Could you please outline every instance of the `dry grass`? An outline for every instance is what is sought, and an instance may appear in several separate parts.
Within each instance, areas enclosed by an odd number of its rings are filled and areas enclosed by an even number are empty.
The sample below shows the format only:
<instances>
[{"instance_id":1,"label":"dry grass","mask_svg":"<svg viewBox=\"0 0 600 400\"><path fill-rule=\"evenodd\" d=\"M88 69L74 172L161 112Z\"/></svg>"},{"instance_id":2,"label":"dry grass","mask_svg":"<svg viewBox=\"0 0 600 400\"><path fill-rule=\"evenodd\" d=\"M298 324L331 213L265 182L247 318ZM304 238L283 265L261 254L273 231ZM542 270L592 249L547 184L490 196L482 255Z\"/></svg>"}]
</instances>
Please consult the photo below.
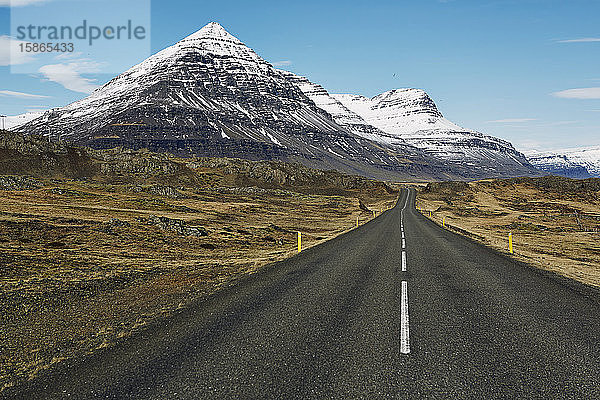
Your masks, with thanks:
<instances>
[{"instance_id":1,"label":"dry grass","mask_svg":"<svg viewBox=\"0 0 600 400\"><path fill-rule=\"evenodd\" d=\"M353 227L358 215L364 222L372 217L371 213L360 209L357 197L302 194L284 190L248 188L180 188L178 196L159 195L137 190L129 184L103 184L93 181L57 180L41 179L44 186L36 190L0 191L0 387L8 387L61 360L111 345L118 338L130 335L148 324L225 285L270 263L286 258L296 252L296 231L303 231L303 245L308 247L329 239ZM186 226L206 228L208 236L185 236L148 223L151 214L186 221ZM361 196L369 208L380 209L391 206L396 195L388 194L373 198Z\"/></svg>"},{"instance_id":2,"label":"dry grass","mask_svg":"<svg viewBox=\"0 0 600 400\"><path fill-rule=\"evenodd\" d=\"M508 234L513 233L515 258L542 269L551 271L587 284L600 287L600 193L596 190L585 190L575 191L561 187L562 178L542 178L538 179L518 179L502 181L484 181L467 184L434 184L420 190L417 205L427 217L432 210L432 219L441 225L444 216L448 225L462 233L501 251L508 253ZM556 179L556 186L552 180Z\"/></svg>"}]
</instances>

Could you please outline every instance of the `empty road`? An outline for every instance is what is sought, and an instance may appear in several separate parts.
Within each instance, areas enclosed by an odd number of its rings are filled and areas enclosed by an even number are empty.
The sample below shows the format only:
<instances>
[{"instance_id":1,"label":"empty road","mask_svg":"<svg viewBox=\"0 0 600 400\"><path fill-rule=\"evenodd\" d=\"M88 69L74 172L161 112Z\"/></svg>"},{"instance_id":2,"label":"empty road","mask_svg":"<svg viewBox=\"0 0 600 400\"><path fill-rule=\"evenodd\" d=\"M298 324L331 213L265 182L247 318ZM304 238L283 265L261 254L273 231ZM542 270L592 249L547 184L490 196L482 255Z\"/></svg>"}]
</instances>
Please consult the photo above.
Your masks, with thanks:
<instances>
[{"instance_id":1,"label":"empty road","mask_svg":"<svg viewBox=\"0 0 600 400\"><path fill-rule=\"evenodd\" d=\"M522 265L480 245L442 229L415 211L415 190L403 190L396 207L359 228L266 269L101 354L68 363L17 391L5 392L13 398L48 399L205 399L383 398L415 399L481 398L600 399L600 300L595 292Z\"/></svg>"}]
</instances>

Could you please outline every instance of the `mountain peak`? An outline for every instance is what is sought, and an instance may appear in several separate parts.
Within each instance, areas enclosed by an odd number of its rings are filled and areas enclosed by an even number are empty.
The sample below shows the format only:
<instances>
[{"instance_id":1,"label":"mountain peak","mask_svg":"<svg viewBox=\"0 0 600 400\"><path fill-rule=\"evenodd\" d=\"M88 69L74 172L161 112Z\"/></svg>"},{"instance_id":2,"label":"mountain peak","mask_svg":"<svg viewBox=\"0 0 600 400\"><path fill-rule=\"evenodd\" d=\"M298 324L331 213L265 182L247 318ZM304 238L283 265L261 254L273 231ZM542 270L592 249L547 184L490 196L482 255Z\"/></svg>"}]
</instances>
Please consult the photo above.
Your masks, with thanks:
<instances>
[{"instance_id":1,"label":"mountain peak","mask_svg":"<svg viewBox=\"0 0 600 400\"><path fill-rule=\"evenodd\" d=\"M203 39L210 39L223 41L224 40L229 41L240 42L239 40L224 29L219 23L215 22L211 22L196 32L190 35L183 39L183 41Z\"/></svg>"},{"instance_id":2,"label":"mountain peak","mask_svg":"<svg viewBox=\"0 0 600 400\"><path fill-rule=\"evenodd\" d=\"M420 89L412 88L397 88L382 93L375 96L370 99L373 101L378 102L382 102L388 101L399 98L406 99L425 99L429 101L432 101L428 94L424 90Z\"/></svg>"},{"instance_id":3,"label":"mountain peak","mask_svg":"<svg viewBox=\"0 0 600 400\"><path fill-rule=\"evenodd\" d=\"M373 109L382 108L389 108L402 110L402 112L408 111L409 114L420 114L427 115L432 118L442 118L442 114L440 113L431 97L422 89L408 88L401 88L388 91L375 96L371 100Z\"/></svg>"}]
</instances>

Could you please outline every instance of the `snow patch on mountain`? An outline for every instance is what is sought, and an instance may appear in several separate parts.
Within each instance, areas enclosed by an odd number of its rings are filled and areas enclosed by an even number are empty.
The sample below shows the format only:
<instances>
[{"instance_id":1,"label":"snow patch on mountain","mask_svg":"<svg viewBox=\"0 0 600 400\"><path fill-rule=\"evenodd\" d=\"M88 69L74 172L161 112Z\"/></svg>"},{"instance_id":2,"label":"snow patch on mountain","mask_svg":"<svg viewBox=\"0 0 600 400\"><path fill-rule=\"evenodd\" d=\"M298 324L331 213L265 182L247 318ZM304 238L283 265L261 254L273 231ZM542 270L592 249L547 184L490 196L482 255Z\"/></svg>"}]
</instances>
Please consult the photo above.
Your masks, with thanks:
<instances>
[{"instance_id":1,"label":"snow patch on mountain","mask_svg":"<svg viewBox=\"0 0 600 400\"><path fill-rule=\"evenodd\" d=\"M368 122L385 132L398 136L411 135L423 130L454 131L464 131L464 129L443 118L432 99L421 89L396 89L378 95L370 99L364 96L348 94L331 94L348 108L364 118Z\"/></svg>"},{"instance_id":2,"label":"snow patch on mountain","mask_svg":"<svg viewBox=\"0 0 600 400\"><path fill-rule=\"evenodd\" d=\"M39 117L44 114L45 110L43 111L28 112L23 114L12 116L8 116L4 117L4 128L7 130L13 129L25 124Z\"/></svg>"}]
</instances>

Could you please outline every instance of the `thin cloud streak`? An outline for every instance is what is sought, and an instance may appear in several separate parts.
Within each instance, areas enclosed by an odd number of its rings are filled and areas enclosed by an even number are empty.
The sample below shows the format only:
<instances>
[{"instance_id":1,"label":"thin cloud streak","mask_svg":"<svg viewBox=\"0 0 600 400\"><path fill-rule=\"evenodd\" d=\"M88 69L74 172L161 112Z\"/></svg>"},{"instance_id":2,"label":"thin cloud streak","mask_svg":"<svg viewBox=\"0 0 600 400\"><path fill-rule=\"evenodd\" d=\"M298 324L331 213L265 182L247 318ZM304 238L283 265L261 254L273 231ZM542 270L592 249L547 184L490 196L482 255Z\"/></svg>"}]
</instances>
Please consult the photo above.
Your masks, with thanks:
<instances>
[{"instance_id":1,"label":"thin cloud streak","mask_svg":"<svg viewBox=\"0 0 600 400\"><path fill-rule=\"evenodd\" d=\"M31 99L43 99L50 98L50 96L40 95L21 92L12 91L8 90L0 90L0 96L7 97L11 97Z\"/></svg>"},{"instance_id":2,"label":"thin cloud streak","mask_svg":"<svg viewBox=\"0 0 600 400\"><path fill-rule=\"evenodd\" d=\"M488 121L485 123L520 123L524 122L537 121L537 119L535 118L511 118L509 119L503 119Z\"/></svg>"},{"instance_id":3,"label":"thin cloud streak","mask_svg":"<svg viewBox=\"0 0 600 400\"><path fill-rule=\"evenodd\" d=\"M587 38L570 39L564 40L558 40L557 43L585 43L596 42L600 42L600 38L594 38L591 37Z\"/></svg>"},{"instance_id":4,"label":"thin cloud streak","mask_svg":"<svg viewBox=\"0 0 600 400\"><path fill-rule=\"evenodd\" d=\"M573 99L600 99L600 87L591 87L589 88L577 88L560 91L552 93L552 96L560 98Z\"/></svg>"},{"instance_id":5,"label":"thin cloud streak","mask_svg":"<svg viewBox=\"0 0 600 400\"><path fill-rule=\"evenodd\" d=\"M44 3L50 0L0 0L0 7L22 7L37 4Z\"/></svg>"}]
</instances>

